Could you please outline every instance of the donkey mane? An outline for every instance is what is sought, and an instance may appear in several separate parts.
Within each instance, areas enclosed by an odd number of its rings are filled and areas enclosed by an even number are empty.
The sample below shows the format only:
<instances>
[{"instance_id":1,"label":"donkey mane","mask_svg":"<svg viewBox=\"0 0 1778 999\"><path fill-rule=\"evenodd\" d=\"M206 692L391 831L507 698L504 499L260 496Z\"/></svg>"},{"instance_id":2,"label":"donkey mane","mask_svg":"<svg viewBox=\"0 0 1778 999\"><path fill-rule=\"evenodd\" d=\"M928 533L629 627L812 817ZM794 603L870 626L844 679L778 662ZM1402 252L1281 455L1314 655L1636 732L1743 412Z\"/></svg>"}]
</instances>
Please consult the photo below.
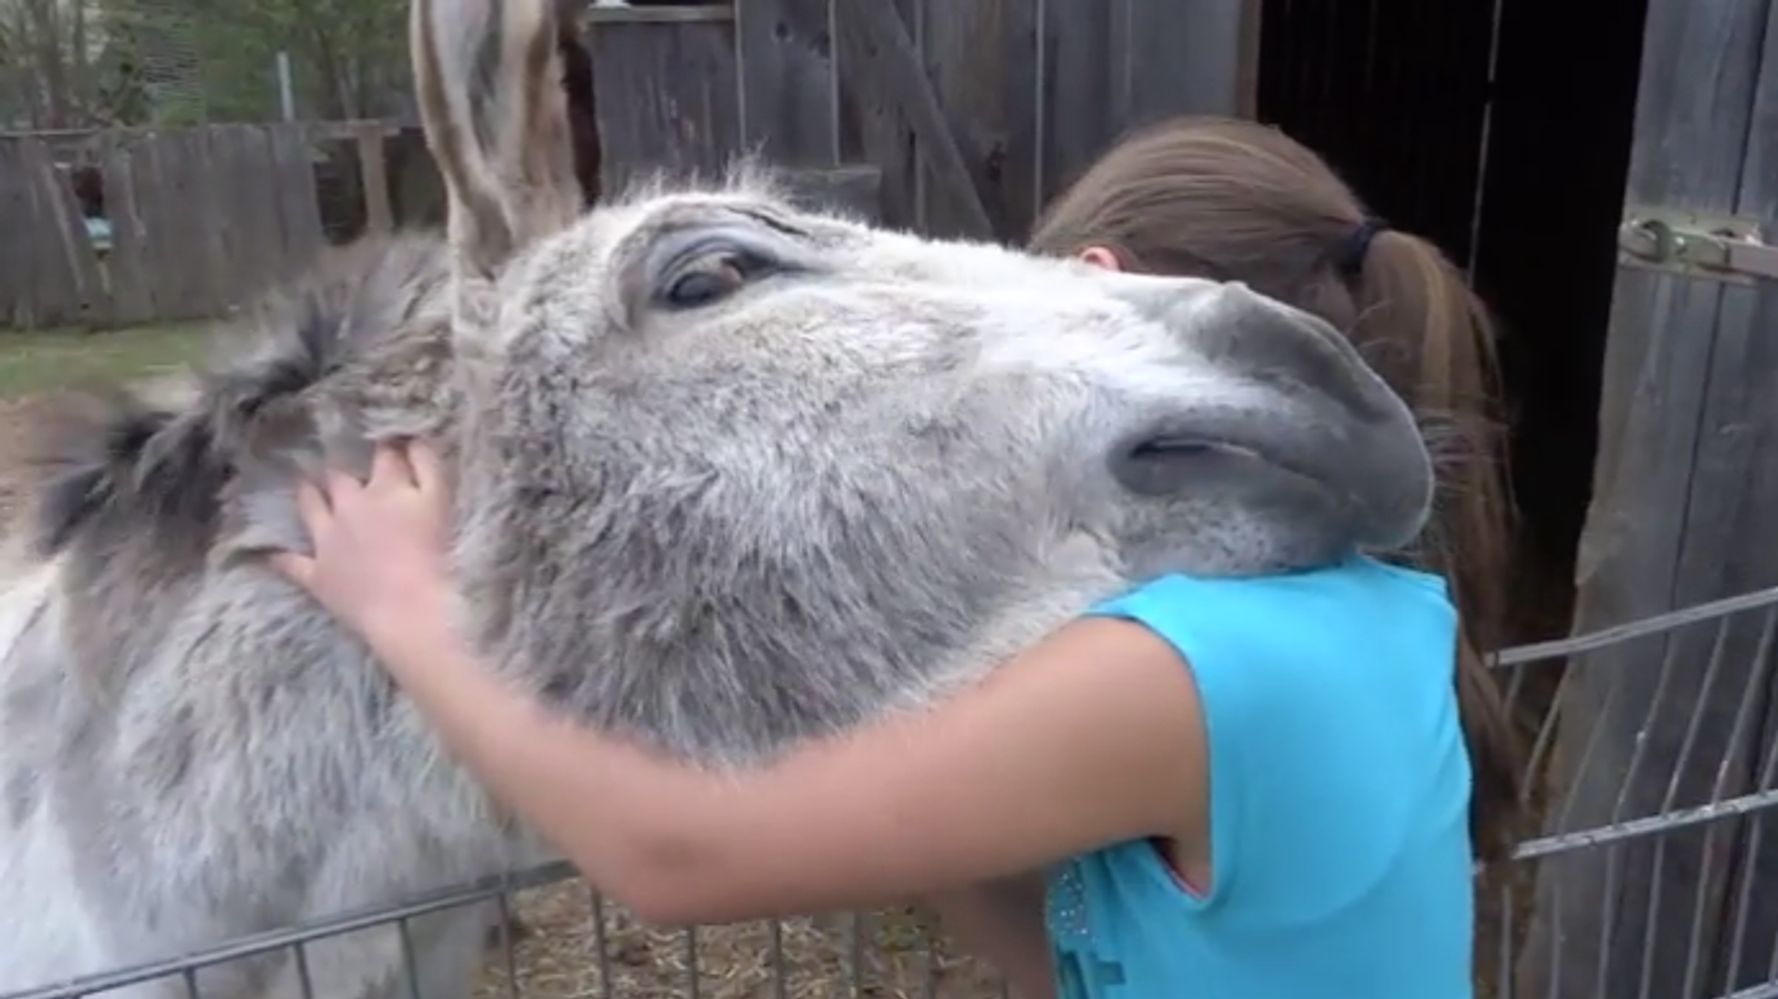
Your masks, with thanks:
<instances>
[{"instance_id":1,"label":"donkey mane","mask_svg":"<svg viewBox=\"0 0 1778 999\"><path fill-rule=\"evenodd\" d=\"M412 234L362 242L325 252L309 275L259 302L245 320L227 324L217 336L216 361L196 369L176 400L156 399L139 389L115 386L79 390L51 405L45 433L29 458L36 482L32 549L41 558L90 549L101 553L137 537L154 537L161 551L201 562L205 552L223 539L225 502L256 454L312 438L316 429L289 404L380 346L419 346L445 359L450 347L445 328L423 314L447 276L444 252L434 236Z\"/></svg>"}]
</instances>

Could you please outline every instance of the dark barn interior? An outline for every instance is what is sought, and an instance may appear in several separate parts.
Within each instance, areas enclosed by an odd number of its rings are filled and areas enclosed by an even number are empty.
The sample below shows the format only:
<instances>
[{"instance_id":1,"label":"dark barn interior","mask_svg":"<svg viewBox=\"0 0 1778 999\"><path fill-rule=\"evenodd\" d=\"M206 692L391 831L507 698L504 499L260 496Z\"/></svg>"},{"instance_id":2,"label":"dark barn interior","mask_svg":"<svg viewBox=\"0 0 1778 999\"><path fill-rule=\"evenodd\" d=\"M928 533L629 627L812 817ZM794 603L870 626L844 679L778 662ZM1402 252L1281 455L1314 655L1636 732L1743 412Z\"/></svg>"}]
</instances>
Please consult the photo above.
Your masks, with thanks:
<instances>
[{"instance_id":1,"label":"dark barn interior","mask_svg":"<svg viewBox=\"0 0 1778 999\"><path fill-rule=\"evenodd\" d=\"M1603 354L1615 268L1615 243L1629 154L1647 0L1623 0L1605 17L1593 6L1510 0L1263 0L1258 78L1257 113L1327 157L1381 217L1433 240L1470 273L1500 320L1504 393L1511 422L1512 474L1521 516L1523 618L1515 623L1517 642L1548 637L1568 629L1575 553L1589 500Z\"/></svg>"}]
</instances>

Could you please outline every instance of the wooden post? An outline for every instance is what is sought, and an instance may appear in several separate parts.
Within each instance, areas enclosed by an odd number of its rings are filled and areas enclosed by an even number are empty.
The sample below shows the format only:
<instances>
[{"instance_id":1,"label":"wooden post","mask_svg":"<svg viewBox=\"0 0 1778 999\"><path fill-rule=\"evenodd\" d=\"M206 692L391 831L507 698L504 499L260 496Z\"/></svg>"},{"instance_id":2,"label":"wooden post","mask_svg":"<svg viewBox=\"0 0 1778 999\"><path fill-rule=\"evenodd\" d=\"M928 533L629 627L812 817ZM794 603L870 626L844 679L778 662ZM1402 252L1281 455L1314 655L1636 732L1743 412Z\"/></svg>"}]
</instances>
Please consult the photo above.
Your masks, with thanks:
<instances>
[{"instance_id":1,"label":"wooden post","mask_svg":"<svg viewBox=\"0 0 1778 999\"><path fill-rule=\"evenodd\" d=\"M355 141L365 202L367 232L385 234L392 232L394 228L385 155L383 126L372 124L361 124L355 130Z\"/></svg>"},{"instance_id":2,"label":"wooden post","mask_svg":"<svg viewBox=\"0 0 1778 999\"><path fill-rule=\"evenodd\" d=\"M1619 273L1608 340L1593 499L1579 557L1576 630L1588 631L1710 599L1778 584L1778 342L1778 286L1737 286L1702 277L1626 268ZM1519 964L1520 995L1547 997L1719 995L1766 981L1778 930L1778 900L1770 889L1778 823L1761 816L1589 848L1544 860L1538 876L1538 905ZM1771 652L1760 645L1758 620L1728 628L1718 658L1712 634L1690 631L1641 642L1572 664L1558 706L1562 721L1551 785L1568 793L1552 810L1556 832L1584 830L1758 790L1774 735ZM1778 224L1778 34L1771 30L1770 0L1650 0L1627 199L1630 205L1748 216L1771 233ZM1736 732L1744 705L1759 705L1751 733Z\"/></svg>"}]
</instances>

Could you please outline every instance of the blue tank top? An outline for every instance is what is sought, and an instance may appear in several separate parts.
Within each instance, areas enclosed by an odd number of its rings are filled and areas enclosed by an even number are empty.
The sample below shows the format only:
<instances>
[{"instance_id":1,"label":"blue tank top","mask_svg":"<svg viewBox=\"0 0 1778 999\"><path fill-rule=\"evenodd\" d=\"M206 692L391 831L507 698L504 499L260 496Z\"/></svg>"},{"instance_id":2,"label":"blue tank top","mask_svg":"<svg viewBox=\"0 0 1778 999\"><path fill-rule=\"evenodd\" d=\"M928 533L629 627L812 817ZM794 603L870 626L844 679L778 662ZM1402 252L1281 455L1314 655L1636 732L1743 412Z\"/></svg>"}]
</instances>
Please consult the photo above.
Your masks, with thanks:
<instances>
[{"instance_id":1,"label":"blue tank top","mask_svg":"<svg viewBox=\"0 0 1778 999\"><path fill-rule=\"evenodd\" d=\"M1242 579L1159 578L1092 611L1141 623L1174 646L1185 659L1200 696L1208 740L1211 881L1204 894L1185 887L1153 844L1118 844L1062 863L1049 873L1046 914L1060 999L1458 999L1472 996L1472 860L1467 821L1471 774L1457 716L1454 678L1456 619L1442 580L1357 556L1335 567L1294 574Z\"/></svg>"}]
</instances>

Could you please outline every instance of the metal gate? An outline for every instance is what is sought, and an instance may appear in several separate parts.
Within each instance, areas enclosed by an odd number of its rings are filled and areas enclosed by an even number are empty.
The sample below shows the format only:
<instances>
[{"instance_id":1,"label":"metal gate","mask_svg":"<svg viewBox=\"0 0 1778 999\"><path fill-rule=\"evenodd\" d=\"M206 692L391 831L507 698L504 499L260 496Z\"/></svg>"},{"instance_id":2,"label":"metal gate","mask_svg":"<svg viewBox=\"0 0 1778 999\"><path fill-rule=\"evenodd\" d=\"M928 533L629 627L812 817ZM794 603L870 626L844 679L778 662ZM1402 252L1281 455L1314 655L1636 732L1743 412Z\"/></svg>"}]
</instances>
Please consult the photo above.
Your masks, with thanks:
<instances>
[{"instance_id":1,"label":"metal gate","mask_svg":"<svg viewBox=\"0 0 1778 999\"><path fill-rule=\"evenodd\" d=\"M1511 863L1480 876L1477 976L1483 996L1718 997L1725 999L1778 999L1778 965L1727 980L1723 968L1741 968L1748 953L1775 953L1772 927L1759 925L1752 900L1777 857L1758 857L1758 843L1778 801L1778 739L1758 732L1757 720L1773 682L1778 621L1778 587L1673 612L1576 638L1507 650L1495 659L1515 693L1542 671L1562 670L1564 694L1539 722L1530 761L1529 806L1547 816L1547 832L1520 844ZM949 996L974 999L1007 995L1005 986L984 969L951 957L944 939L917 923L901 929L913 939L890 944L880 930L899 913L854 914L830 922L825 966L798 978L790 922L761 923L754 952L714 957L707 945L714 928L680 931L650 958L674 966L643 985L627 981L623 965L636 962L613 937L626 915L576 885L573 868L560 862L428 894L403 904L242 939L196 954L0 998L77 999L158 980L176 982L187 999L202 999L199 971L283 951L303 967L304 949L344 935L396 928L413 967L409 922L426 915L494 901L509 915L525 893L552 887L584 899L583 924L576 929L570 981L540 982L521 966L523 953L502 922L479 995L557 999L573 996L628 997ZM1581 747L1583 768L1609 735L1596 713L1564 716L1573 692L1593 685L1610 669L1646 673L1613 679L1650 683L1656 692L1649 716L1676 709L1688 717L1677 753L1662 754L1644 737L1619 777L1617 807L1606 823L1580 821L1569 789L1548 786L1557 742ZM1683 960L1673 967L1653 966L1677 951L1648 939L1634 968L1640 984L1626 992L1610 956L1620 927L1610 918L1573 927L1562 920L1566 866L1578 861L1607 870L1604 895L1582 901L1609 911L1629 881L1663 884L1663 872L1691 870L1688 891L1651 891L1646 906L1670 918L1645 920L1644 934L1679 920ZM1704 709L1723 697L1742 705L1726 729L1711 731ZM1639 808L1631 789L1653 783L1666 789L1651 808ZM1716 775L1701 794L1678 777L1700 767ZM1750 844L1754 857L1727 870L1719 869L1735 844ZM1527 955L1537 955L1550 972L1527 984ZM1541 889L1545 918L1529 926L1535 886ZM1761 761L1751 776L1731 764L1750 753ZM1573 975L1576 953L1588 955L1581 980ZM1676 978L1682 988L1655 988L1651 982ZM428 999L410 979L409 999ZM1727 912L1727 936L1712 930ZM1726 967L1717 956L1721 944L1732 953Z\"/></svg>"}]
</instances>

